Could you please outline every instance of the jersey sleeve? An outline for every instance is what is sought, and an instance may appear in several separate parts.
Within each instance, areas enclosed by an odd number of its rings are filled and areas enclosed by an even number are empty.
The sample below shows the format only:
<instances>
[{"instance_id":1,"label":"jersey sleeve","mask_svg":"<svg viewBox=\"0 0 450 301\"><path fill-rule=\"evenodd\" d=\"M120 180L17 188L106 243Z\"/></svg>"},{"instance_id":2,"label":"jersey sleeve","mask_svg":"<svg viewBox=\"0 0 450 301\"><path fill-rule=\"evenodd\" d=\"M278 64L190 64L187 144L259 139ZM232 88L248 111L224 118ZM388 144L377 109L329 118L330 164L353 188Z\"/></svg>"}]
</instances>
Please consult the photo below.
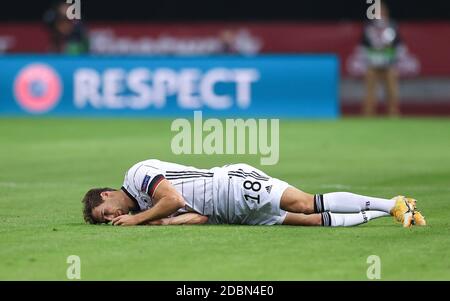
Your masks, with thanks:
<instances>
[{"instance_id":1,"label":"jersey sleeve","mask_svg":"<svg viewBox=\"0 0 450 301\"><path fill-rule=\"evenodd\" d=\"M145 193L152 198L158 186L165 178L162 171L160 169L146 165L138 165L132 167L128 172L125 180L129 186L132 186L134 190Z\"/></svg>"}]
</instances>

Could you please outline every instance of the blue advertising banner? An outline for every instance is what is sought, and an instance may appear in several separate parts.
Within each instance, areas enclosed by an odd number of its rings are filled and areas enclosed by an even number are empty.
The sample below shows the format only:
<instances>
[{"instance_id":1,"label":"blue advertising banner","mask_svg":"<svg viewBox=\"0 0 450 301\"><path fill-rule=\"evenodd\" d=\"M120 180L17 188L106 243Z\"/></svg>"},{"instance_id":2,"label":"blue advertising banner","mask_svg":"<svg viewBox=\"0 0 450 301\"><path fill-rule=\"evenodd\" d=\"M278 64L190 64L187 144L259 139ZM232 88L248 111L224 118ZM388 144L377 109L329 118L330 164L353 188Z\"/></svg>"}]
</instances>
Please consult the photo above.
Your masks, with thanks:
<instances>
[{"instance_id":1,"label":"blue advertising banner","mask_svg":"<svg viewBox=\"0 0 450 301\"><path fill-rule=\"evenodd\" d=\"M6 56L0 56L0 115L7 116L34 115L69 116L134 116L167 117L192 116L193 110L202 110L205 115L223 117L320 118L335 118L339 116L338 99L339 60L333 55L292 55L276 56L268 55L253 57L221 56L201 57L99 57L91 56L79 57L57 56Z\"/></svg>"}]
</instances>

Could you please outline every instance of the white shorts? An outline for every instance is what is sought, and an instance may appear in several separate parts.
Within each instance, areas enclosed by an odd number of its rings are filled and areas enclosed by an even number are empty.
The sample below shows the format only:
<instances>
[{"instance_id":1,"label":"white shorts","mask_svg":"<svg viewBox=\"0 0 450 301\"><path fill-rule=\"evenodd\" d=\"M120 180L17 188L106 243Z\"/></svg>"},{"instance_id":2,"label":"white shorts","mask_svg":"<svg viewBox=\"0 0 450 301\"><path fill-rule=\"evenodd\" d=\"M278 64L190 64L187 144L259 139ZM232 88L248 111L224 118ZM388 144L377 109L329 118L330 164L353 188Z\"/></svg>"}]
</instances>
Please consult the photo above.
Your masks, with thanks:
<instances>
[{"instance_id":1,"label":"white shorts","mask_svg":"<svg viewBox=\"0 0 450 301\"><path fill-rule=\"evenodd\" d=\"M285 218L287 213L279 207L282 194L290 185L285 182L267 175L263 172L247 164L234 164L218 168L214 172L214 177L217 181L217 193L213 199L213 213L209 218L209 223L214 224L236 224L259 225L267 225L282 224Z\"/></svg>"}]
</instances>

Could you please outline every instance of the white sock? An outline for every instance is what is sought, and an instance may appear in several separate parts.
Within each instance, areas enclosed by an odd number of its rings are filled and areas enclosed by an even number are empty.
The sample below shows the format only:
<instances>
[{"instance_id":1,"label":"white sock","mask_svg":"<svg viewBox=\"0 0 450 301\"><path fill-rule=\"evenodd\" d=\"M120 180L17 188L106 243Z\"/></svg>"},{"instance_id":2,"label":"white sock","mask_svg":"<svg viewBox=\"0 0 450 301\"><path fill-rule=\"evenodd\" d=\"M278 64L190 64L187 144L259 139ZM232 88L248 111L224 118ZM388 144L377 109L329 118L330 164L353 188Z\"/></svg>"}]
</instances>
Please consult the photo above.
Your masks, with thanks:
<instances>
[{"instance_id":1,"label":"white sock","mask_svg":"<svg viewBox=\"0 0 450 301\"><path fill-rule=\"evenodd\" d=\"M358 213L362 211L375 210L390 213L390 210L395 206L395 200L393 200L364 196L346 192L335 192L333 193L327 193L322 195L318 194L314 196L314 208L317 213L328 211L340 213Z\"/></svg>"},{"instance_id":2,"label":"white sock","mask_svg":"<svg viewBox=\"0 0 450 301\"><path fill-rule=\"evenodd\" d=\"M340 226L346 227L358 225L365 223L373 219L386 216L391 216L387 213L382 211L361 211L363 212L346 214L326 212L322 213L323 226L339 227Z\"/></svg>"},{"instance_id":3,"label":"white sock","mask_svg":"<svg viewBox=\"0 0 450 301\"><path fill-rule=\"evenodd\" d=\"M391 216L390 213L385 212L383 211L372 210L368 211L365 211L369 221L370 220L376 219L382 217Z\"/></svg>"}]
</instances>

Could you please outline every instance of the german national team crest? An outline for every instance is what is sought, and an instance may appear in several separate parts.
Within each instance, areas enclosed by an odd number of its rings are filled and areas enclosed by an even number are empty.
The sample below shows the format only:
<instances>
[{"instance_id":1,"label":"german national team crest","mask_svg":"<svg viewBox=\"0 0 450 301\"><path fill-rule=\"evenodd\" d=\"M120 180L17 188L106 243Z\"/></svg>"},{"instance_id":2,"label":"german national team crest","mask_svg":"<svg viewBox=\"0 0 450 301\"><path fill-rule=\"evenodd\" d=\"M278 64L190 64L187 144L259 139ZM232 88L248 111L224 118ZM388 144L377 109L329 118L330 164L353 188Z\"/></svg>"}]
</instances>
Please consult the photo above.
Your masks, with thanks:
<instances>
[{"instance_id":1,"label":"german national team crest","mask_svg":"<svg viewBox=\"0 0 450 301\"><path fill-rule=\"evenodd\" d=\"M60 78L54 69L47 65L43 64L31 64L22 69L16 77L14 84L14 92L16 100L21 107L27 111L33 113L44 113L52 109L56 105L60 98L62 90L62 86Z\"/></svg>"}]
</instances>

